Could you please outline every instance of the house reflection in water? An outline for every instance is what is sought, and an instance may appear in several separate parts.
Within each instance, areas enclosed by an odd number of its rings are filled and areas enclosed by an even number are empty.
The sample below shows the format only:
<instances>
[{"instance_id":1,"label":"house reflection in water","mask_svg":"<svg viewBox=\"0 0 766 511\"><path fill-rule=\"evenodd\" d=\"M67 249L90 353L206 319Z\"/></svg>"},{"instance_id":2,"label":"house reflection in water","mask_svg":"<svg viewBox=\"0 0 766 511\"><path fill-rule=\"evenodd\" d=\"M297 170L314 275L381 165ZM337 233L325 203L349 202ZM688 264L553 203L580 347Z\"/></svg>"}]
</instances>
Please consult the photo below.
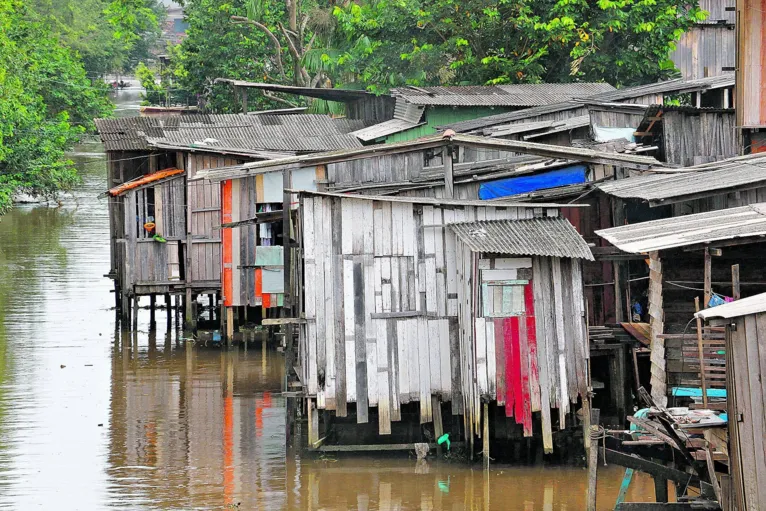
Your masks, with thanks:
<instances>
[{"instance_id":1,"label":"house reflection in water","mask_svg":"<svg viewBox=\"0 0 766 511\"><path fill-rule=\"evenodd\" d=\"M283 358L277 353L257 350L231 352L179 346L169 339L159 349L151 336L145 345L133 341L128 333L115 347L113 354L109 459L110 491L113 500L130 507L166 509L218 509L240 502L243 509L279 509L285 507L285 465L284 406L280 391L283 372Z\"/></svg>"},{"instance_id":2,"label":"house reflection in water","mask_svg":"<svg viewBox=\"0 0 766 511\"><path fill-rule=\"evenodd\" d=\"M172 336L139 333L135 338L128 333L114 344L112 371L111 410L107 459L110 507L119 509L194 510L380 510L462 510L557 511L581 509L586 485L585 471L577 467L495 467L489 472L476 471L463 462L451 463L430 461L419 465L413 458L319 457L303 459L285 449L285 409L280 390L285 365L280 353L257 350L223 351L181 344ZM599 468L599 502L613 503L624 471L615 466ZM648 477L635 477L628 496L637 500L653 494L653 484Z\"/></svg>"}]
</instances>

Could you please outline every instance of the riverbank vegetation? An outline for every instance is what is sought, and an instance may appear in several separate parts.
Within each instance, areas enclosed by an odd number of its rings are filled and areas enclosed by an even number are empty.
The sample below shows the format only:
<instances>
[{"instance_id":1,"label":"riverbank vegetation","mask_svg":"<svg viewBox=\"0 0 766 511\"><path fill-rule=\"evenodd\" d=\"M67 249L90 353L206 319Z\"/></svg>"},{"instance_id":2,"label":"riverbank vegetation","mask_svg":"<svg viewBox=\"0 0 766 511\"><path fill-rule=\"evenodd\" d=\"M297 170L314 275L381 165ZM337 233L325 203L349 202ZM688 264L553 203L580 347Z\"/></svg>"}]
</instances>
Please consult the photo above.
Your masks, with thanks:
<instances>
[{"instance_id":1,"label":"riverbank vegetation","mask_svg":"<svg viewBox=\"0 0 766 511\"><path fill-rule=\"evenodd\" d=\"M143 0L0 0L0 214L11 207L13 196L21 192L37 196L51 196L74 185L78 179L76 171L65 154L84 132L93 129L93 118L111 115L112 105L103 78L105 74L125 69L146 56L141 49L156 31L157 19L152 3Z\"/></svg>"},{"instance_id":2,"label":"riverbank vegetation","mask_svg":"<svg viewBox=\"0 0 766 511\"><path fill-rule=\"evenodd\" d=\"M707 13L688 0L382 0L355 2L236 0L185 0L185 11L190 26L187 38L172 52L176 84L205 98L207 108L221 112L236 111L237 105L228 86L214 84L215 78L222 77L307 86L363 88L380 94L395 86L465 85L583 81L606 81L617 86L645 83L673 76L676 71L669 57L681 35L696 21L705 19ZM261 97L264 107L294 104L295 98Z\"/></svg>"}]
</instances>

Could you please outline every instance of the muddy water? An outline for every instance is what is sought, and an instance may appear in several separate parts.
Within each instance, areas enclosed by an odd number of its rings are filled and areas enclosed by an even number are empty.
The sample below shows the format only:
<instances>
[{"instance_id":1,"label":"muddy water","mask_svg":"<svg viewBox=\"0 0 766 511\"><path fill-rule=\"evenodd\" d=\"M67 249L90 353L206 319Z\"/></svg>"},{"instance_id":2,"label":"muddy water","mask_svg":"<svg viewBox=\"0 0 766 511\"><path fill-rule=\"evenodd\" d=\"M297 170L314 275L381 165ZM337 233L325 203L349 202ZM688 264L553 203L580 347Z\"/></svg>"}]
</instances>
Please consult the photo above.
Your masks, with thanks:
<instances>
[{"instance_id":1,"label":"muddy water","mask_svg":"<svg viewBox=\"0 0 766 511\"><path fill-rule=\"evenodd\" d=\"M410 458L378 459L371 457L303 459L284 450L284 399L279 395L283 366L280 354L258 350L225 352L186 345L173 324L169 330L160 311L157 331L149 332L148 312L143 311L135 335L116 331L110 281L102 276L109 270L107 203L96 196L105 188L104 157L100 145L79 146L76 155L84 183L63 207L21 206L0 219L0 509L100 510L105 509L146 510L289 509L312 510L582 510L587 476L581 468L518 468L496 465L488 474L462 465L439 464L419 465ZM615 466L601 471L598 507L611 510L623 472ZM118 98L118 113L128 116L137 112L137 91L123 91ZM647 478L637 478L628 498L646 499L653 491Z\"/></svg>"}]
</instances>

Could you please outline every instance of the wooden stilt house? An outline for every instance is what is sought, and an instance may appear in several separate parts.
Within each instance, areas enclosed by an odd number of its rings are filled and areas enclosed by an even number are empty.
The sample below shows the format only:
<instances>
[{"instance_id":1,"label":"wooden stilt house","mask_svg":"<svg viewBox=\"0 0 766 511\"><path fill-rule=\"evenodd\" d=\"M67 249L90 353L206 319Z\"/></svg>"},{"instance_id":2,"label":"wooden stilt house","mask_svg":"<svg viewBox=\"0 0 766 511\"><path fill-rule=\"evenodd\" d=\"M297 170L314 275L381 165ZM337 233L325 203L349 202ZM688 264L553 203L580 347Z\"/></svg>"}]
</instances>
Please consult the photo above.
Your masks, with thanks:
<instances>
[{"instance_id":1,"label":"wooden stilt house","mask_svg":"<svg viewBox=\"0 0 766 511\"><path fill-rule=\"evenodd\" d=\"M323 192L301 192L299 245L303 255L301 318L298 376L307 389L308 410L330 410L335 417L355 416L357 423L377 422L377 435L402 436L396 423L434 423L435 434L443 433L442 402L462 426L463 435L472 446L475 436L490 439L488 404L504 404L504 415L523 425L523 436L543 436L546 450L552 450L550 408L559 408L558 425L565 428L571 403L580 401L587 410L585 319L579 259L592 259L587 245L568 222L559 216L559 206L441 199L345 195ZM542 412L543 431L533 430L532 412Z\"/></svg>"}]
</instances>

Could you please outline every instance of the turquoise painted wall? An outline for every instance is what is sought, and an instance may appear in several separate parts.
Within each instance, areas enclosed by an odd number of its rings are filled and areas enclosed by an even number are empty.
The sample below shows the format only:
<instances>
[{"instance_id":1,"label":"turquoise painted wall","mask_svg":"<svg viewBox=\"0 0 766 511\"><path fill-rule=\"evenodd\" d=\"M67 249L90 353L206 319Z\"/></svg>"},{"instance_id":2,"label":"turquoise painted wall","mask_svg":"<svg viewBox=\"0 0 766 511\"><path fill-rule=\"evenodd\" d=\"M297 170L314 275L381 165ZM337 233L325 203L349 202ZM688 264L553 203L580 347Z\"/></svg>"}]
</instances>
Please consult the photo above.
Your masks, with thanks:
<instances>
[{"instance_id":1,"label":"turquoise painted wall","mask_svg":"<svg viewBox=\"0 0 766 511\"><path fill-rule=\"evenodd\" d=\"M428 107L425 112L426 118L426 124L398 133L386 137L385 142L390 143L406 141L437 133L436 127L466 120L470 120L511 111L513 109L501 107L489 108L491 107Z\"/></svg>"}]
</instances>

